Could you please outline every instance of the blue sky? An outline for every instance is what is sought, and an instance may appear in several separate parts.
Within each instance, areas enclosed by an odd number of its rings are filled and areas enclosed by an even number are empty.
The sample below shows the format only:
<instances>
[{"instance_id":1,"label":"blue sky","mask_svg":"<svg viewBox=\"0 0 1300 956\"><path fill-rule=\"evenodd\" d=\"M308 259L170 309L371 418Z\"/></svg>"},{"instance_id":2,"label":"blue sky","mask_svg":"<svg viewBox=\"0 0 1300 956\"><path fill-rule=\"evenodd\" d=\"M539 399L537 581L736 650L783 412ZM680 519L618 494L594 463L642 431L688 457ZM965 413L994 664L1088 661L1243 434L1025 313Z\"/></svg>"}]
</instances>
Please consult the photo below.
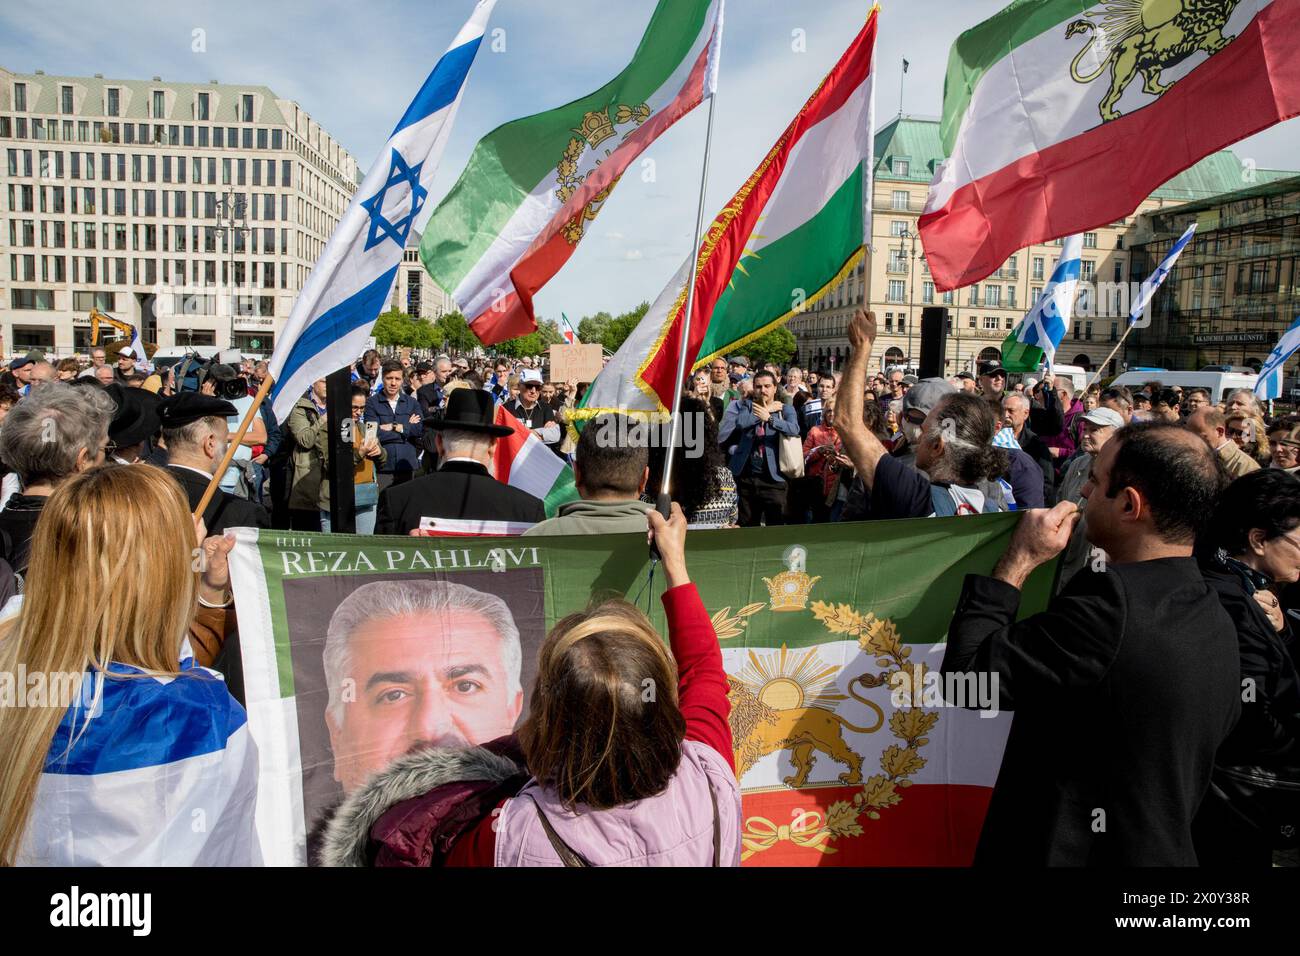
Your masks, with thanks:
<instances>
[{"instance_id":1,"label":"blue sky","mask_svg":"<svg viewBox=\"0 0 1300 956\"><path fill-rule=\"evenodd\" d=\"M299 103L367 167L408 102L473 7L473 0L298 0L288 3L242 0L164 4L130 0L98 3L43 0L38 11L28 3L0 8L0 64L12 70L139 79L160 74L165 80L261 84ZM563 104L604 84L627 63L655 6L654 0L499 0L491 27L504 29L505 51L480 53L431 198L436 201L453 183L478 138L504 121ZM862 0L728 0L706 215L711 216L734 192L860 27L871 4ZM600 310L619 312L656 296L691 248L706 116L702 109L682 120L644 154L654 160L655 182L626 175L564 271L536 298L539 314L553 318L563 309L573 320ZM934 117L941 111L943 74L951 41L961 32L1005 6L1007 0L884 0L878 52L877 125L898 113L901 58L910 60L903 105L908 114ZM1238 154L1265 168L1300 167L1300 120L1293 120L1234 146ZM205 30L206 52L192 50L195 29ZM806 37L802 53L794 49L795 30Z\"/></svg>"}]
</instances>

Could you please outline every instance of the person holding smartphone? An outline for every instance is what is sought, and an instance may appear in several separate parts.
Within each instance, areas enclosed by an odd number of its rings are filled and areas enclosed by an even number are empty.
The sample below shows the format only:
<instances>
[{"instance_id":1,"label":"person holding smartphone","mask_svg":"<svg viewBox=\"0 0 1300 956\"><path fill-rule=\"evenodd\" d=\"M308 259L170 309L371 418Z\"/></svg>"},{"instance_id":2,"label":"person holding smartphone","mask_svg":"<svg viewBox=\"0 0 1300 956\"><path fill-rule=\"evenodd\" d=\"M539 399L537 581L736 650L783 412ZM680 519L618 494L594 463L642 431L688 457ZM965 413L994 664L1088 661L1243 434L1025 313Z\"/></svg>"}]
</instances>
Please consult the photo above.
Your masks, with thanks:
<instances>
[{"instance_id":1,"label":"person holding smartphone","mask_svg":"<svg viewBox=\"0 0 1300 956\"><path fill-rule=\"evenodd\" d=\"M378 438L378 422L363 420L370 395L364 384L353 384L351 402L354 473L355 528L357 534L369 535L375 532L379 486L377 480L378 469L387 460L387 453ZM318 503L322 532L331 531L329 480L321 480ZM318 447L323 459L322 474L328 475L329 447L326 430L321 430Z\"/></svg>"}]
</instances>

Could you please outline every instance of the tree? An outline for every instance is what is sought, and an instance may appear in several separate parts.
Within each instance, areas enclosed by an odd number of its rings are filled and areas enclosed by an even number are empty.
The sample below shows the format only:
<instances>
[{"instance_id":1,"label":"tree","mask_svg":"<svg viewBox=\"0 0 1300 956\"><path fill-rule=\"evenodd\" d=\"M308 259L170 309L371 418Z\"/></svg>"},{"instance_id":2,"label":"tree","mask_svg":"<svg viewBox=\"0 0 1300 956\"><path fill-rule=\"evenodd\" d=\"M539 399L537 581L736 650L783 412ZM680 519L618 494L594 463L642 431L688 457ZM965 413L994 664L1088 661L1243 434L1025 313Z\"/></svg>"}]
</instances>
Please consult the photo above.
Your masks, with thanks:
<instances>
[{"instance_id":1,"label":"tree","mask_svg":"<svg viewBox=\"0 0 1300 956\"><path fill-rule=\"evenodd\" d=\"M579 323L577 331L579 339L584 343L602 343L608 331L609 326L613 317L607 312L602 311L593 316L583 318Z\"/></svg>"},{"instance_id":2,"label":"tree","mask_svg":"<svg viewBox=\"0 0 1300 956\"><path fill-rule=\"evenodd\" d=\"M751 365L756 368L768 362L783 366L794 355L797 345L794 335L784 326L779 326L749 343L743 347L743 353L750 359Z\"/></svg>"},{"instance_id":3,"label":"tree","mask_svg":"<svg viewBox=\"0 0 1300 956\"><path fill-rule=\"evenodd\" d=\"M536 330L526 335L500 343L495 348L497 353L513 358L519 358L525 356L540 356L546 353L550 345L564 341L554 320L541 320Z\"/></svg>"},{"instance_id":4,"label":"tree","mask_svg":"<svg viewBox=\"0 0 1300 956\"><path fill-rule=\"evenodd\" d=\"M599 341L602 346L612 352L616 352L648 312L649 303L643 301L640 305L628 312L621 314L610 322L603 337Z\"/></svg>"},{"instance_id":5,"label":"tree","mask_svg":"<svg viewBox=\"0 0 1300 956\"><path fill-rule=\"evenodd\" d=\"M458 311L444 313L434 324L432 339L434 348L444 348L459 352L469 352L479 345L478 339L470 329L464 315Z\"/></svg>"}]
</instances>

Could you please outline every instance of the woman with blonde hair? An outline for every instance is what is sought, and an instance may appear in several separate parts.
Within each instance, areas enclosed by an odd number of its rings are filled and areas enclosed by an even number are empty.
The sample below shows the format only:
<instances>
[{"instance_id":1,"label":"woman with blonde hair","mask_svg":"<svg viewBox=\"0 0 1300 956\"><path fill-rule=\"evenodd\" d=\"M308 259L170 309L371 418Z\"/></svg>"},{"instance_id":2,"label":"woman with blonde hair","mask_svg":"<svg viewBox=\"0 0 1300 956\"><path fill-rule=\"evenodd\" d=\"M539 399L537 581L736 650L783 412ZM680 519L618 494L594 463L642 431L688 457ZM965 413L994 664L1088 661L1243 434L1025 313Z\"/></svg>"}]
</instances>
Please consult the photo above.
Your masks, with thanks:
<instances>
[{"instance_id":1,"label":"woman with blonde hair","mask_svg":"<svg viewBox=\"0 0 1300 956\"><path fill-rule=\"evenodd\" d=\"M1233 441L1262 468L1266 468L1270 465L1272 458L1266 426L1262 417L1254 414L1229 412L1226 418L1226 426L1227 436Z\"/></svg>"},{"instance_id":2,"label":"woman with blonde hair","mask_svg":"<svg viewBox=\"0 0 1300 956\"><path fill-rule=\"evenodd\" d=\"M252 821L257 782L257 759L244 714L217 673L195 666L185 634L199 606L228 606L228 539L209 538L199 550L190 548L197 530L179 484L160 468L111 465L73 475L50 494L32 539L30 581L17 614L0 624L0 673L42 675L48 686L24 706L0 707L0 865L244 865L261 863ZM129 546L105 548L108 541L129 541Z\"/></svg>"},{"instance_id":3,"label":"woman with blonde hair","mask_svg":"<svg viewBox=\"0 0 1300 956\"><path fill-rule=\"evenodd\" d=\"M740 858L740 802L729 722L728 682L712 622L688 576L685 560L686 516L675 502L670 521L651 510L649 519L668 585L663 597L671 653L643 612L619 599L563 618L553 627L541 649L529 713L517 735L464 750L431 747L405 755L350 796L329 823L321 860L332 866L737 866Z\"/></svg>"}]
</instances>

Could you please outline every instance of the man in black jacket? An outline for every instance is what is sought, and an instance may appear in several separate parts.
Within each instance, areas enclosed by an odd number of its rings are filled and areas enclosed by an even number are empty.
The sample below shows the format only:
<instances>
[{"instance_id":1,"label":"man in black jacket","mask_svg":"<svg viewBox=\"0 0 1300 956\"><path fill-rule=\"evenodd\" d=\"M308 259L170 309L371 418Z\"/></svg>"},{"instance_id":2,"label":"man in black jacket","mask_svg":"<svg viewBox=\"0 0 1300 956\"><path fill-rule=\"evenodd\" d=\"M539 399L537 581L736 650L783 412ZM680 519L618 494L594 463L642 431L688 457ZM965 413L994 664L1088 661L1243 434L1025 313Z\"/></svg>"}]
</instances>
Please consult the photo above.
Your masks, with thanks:
<instances>
[{"instance_id":1,"label":"man in black jacket","mask_svg":"<svg viewBox=\"0 0 1300 956\"><path fill-rule=\"evenodd\" d=\"M1107 553L1104 571L1083 570L1042 612L1017 622L1021 590L1032 570L1056 557L1066 544L1079 514L1073 501L1026 513L991 577L968 575L950 628L942 672L995 679L1001 708L1016 712L976 855L976 863L999 865L1196 865L1190 824L1207 791L1215 754L1241 712L1236 630L1191 557L1193 543L1218 494L1222 471L1199 438L1172 424L1154 423L1125 427L1100 450L1086 488L1089 542Z\"/></svg>"},{"instance_id":2,"label":"man in black jacket","mask_svg":"<svg viewBox=\"0 0 1300 956\"><path fill-rule=\"evenodd\" d=\"M1037 466L1042 473L1042 501L1049 507L1056 503L1055 474L1054 460L1048 447L1030 426L1029 421L1032 410L1032 404L1026 395L1014 392L1005 394L1002 399L1002 421L1012 429L1019 447Z\"/></svg>"},{"instance_id":3,"label":"man in black jacket","mask_svg":"<svg viewBox=\"0 0 1300 956\"><path fill-rule=\"evenodd\" d=\"M196 508L225 453L230 436L227 418L238 414L231 402L194 392L184 392L159 402L158 412L162 425L162 436L168 455L166 469L178 481L185 492L191 509ZM238 527L270 528L270 517L265 507L218 489L202 514L208 535L222 535L227 528Z\"/></svg>"},{"instance_id":4,"label":"man in black jacket","mask_svg":"<svg viewBox=\"0 0 1300 956\"><path fill-rule=\"evenodd\" d=\"M462 388L450 392L444 415L427 426L437 431L436 444L441 464L437 472L386 489L380 492L376 525L376 533L405 535L419 529L438 534L438 519L462 519L478 521L505 521L528 526L546 519L542 500L496 480L489 469L496 440L512 433L510 426L494 424L494 403L490 394L480 389Z\"/></svg>"}]
</instances>

